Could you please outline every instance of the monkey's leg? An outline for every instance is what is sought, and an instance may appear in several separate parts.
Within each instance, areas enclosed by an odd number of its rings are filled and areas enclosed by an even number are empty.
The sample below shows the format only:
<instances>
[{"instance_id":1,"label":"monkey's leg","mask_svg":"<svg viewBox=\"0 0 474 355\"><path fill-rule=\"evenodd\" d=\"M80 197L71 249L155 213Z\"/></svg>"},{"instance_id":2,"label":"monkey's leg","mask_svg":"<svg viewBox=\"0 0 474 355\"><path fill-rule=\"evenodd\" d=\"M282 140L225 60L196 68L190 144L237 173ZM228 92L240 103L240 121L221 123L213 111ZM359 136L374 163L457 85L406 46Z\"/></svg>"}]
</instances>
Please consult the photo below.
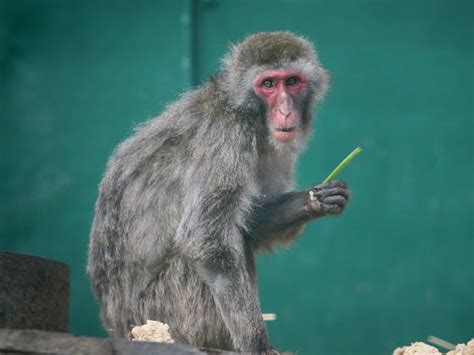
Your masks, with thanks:
<instances>
[{"instance_id":1,"label":"monkey's leg","mask_svg":"<svg viewBox=\"0 0 474 355\"><path fill-rule=\"evenodd\" d=\"M177 243L184 256L193 266L200 278L208 287L226 326L231 336L234 350L248 352L265 351L270 349L266 328L261 315L261 311L254 283L251 278L245 256L244 238L235 223L235 199L227 195L228 199L213 199L213 205L209 206L209 197L189 204L178 232ZM222 194L214 193L213 196L222 196ZM201 208L204 204L208 208Z\"/></svg>"},{"instance_id":2,"label":"monkey's leg","mask_svg":"<svg viewBox=\"0 0 474 355\"><path fill-rule=\"evenodd\" d=\"M206 280L215 301L220 311L224 321L231 335L233 345L235 350L246 352L265 351L270 348L267 332L261 315L261 311L257 295L247 272L243 258L233 259L238 255L232 256L225 253L220 256L213 256L223 260L234 260L221 267L216 267L216 262L212 261L209 263L200 263L198 267L199 273L202 278Z\"/></svg>"},{"instance_id":3,"label":"monkey's leg","mask_svg":"<svg viewBox=\"0 0 474 355\"><path fill-rule=\"evenodd\" d=\"M323 183L306 190L289 192L260 202L251 219L250 227L250 231L247 236L247 240L256 248L270 249L275 242L279 242L283 243L293 241L302 231L305 223L320 217L331 214L340 214L344 209L350 198L350 191L347 187L346 182L339 181L328 183Z\"/></svg>"}]
</instances>

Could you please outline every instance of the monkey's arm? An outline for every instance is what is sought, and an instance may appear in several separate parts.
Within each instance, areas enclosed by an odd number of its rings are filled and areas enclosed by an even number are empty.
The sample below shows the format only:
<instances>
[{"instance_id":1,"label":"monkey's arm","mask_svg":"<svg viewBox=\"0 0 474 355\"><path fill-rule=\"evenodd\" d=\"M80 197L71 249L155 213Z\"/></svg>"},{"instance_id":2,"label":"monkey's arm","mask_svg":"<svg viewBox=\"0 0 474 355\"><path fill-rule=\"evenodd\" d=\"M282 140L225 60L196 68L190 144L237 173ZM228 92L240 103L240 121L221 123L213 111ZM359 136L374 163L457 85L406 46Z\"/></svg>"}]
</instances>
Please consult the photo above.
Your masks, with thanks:
<instances>
[{"instance_id":1,"label":"monkey's arm","mask_svg":"<svg viewBox=\"0 0 474 355\"><path fill-rule=\"evenodd\" d=\"M345 182L341 181L330 182L317 185L310 189L285 193L275 197L265 199L259 202L252 215L250 225L250 230L247 234L247 239L255 249L264 249L271 250L276 242L284 243L288 243L295 239L302 231L305 224L314 219L327 215L341 214L350 199L350 192ZM315 198L312 200L310 196L310 190Z\"/></svg>"}]
</instances>

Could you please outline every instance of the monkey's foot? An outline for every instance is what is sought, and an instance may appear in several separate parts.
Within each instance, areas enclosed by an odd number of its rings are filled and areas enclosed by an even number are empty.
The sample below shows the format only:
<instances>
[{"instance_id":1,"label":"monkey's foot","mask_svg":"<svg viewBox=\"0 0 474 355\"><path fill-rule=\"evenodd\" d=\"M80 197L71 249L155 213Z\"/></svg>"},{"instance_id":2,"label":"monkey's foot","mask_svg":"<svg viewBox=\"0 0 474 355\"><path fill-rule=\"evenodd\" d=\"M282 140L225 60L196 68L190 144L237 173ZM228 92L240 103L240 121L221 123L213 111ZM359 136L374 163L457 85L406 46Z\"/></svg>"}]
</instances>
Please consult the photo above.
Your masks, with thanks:
<instances>
[{"instance_id":1,"label":"monkey's foot","mask_svg":"<svg viewBox=\"0 0 474 355\"><path fill-rule=\"evenodd\" d=\"M263 354L268 355L280 355L280 352L276 349L271 346L269 346L265 351Z\"/></svg>"}]
</instances>

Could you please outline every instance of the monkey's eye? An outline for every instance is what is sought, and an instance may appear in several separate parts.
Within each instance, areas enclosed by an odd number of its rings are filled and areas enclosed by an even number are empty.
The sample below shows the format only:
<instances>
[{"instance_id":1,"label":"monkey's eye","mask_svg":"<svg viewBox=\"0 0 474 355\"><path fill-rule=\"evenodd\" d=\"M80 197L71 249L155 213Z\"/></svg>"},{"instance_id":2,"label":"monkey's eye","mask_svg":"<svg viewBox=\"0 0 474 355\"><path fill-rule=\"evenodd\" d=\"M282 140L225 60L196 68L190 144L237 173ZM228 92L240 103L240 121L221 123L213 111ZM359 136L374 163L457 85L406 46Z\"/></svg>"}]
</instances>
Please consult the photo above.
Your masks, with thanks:
<instances>
[{"instance_id":1,"label":"monkey's eye","mask_svg":"<svg viewBox=\"0 0 474 355\"><path fill-rule=\"evenodd\" d=\"M266 79L262 82L262 86L266 87L267 88L271 88L275 87L275 82L271 79Z\"/></svg>"},{"instance_id":2,"label":"monkey's eye","mask_svg":"<svg viewBox=\"0 0 474 355\"><path fill-rule=\"evenodd\" d=\"M298 77L291 77L286 80L286 84L292 86L290 85L295 85L299 81Z\"/></svg>"}]
</instances>

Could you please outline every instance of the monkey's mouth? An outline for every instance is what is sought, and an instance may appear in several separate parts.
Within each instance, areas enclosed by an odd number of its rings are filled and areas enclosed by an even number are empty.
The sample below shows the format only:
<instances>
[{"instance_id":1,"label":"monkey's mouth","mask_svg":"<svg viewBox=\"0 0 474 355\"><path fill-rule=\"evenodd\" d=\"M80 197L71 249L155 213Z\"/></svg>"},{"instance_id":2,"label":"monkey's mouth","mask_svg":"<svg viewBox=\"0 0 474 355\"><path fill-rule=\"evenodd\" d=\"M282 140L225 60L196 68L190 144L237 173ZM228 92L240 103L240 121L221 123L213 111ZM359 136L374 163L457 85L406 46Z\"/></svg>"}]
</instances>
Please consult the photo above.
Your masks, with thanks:
<instances>
[{"instance_id":1,"label":"monkey's mouth","mask_svg":"<svg viewBox=\"0 0 474 355\"><path fill-rule=\"evenodd\" d=\"M292 132L297 129L295 128L297 127L294 126L290 127L275 127L275 130L279 132Z\"/></svg>"},{"instance_id":2,"label":"monkey's mouth","mask_svg":"<svg viewBox=\"0 0 474 355\"><path fill-rule=\"evenodd\" d=\"M289 127L275 127L274 126L272 135L274 139L280 142L284 143L292 141L295 137L297 128L296 126L291 126Z\"/></svg>"}]
</instances>

